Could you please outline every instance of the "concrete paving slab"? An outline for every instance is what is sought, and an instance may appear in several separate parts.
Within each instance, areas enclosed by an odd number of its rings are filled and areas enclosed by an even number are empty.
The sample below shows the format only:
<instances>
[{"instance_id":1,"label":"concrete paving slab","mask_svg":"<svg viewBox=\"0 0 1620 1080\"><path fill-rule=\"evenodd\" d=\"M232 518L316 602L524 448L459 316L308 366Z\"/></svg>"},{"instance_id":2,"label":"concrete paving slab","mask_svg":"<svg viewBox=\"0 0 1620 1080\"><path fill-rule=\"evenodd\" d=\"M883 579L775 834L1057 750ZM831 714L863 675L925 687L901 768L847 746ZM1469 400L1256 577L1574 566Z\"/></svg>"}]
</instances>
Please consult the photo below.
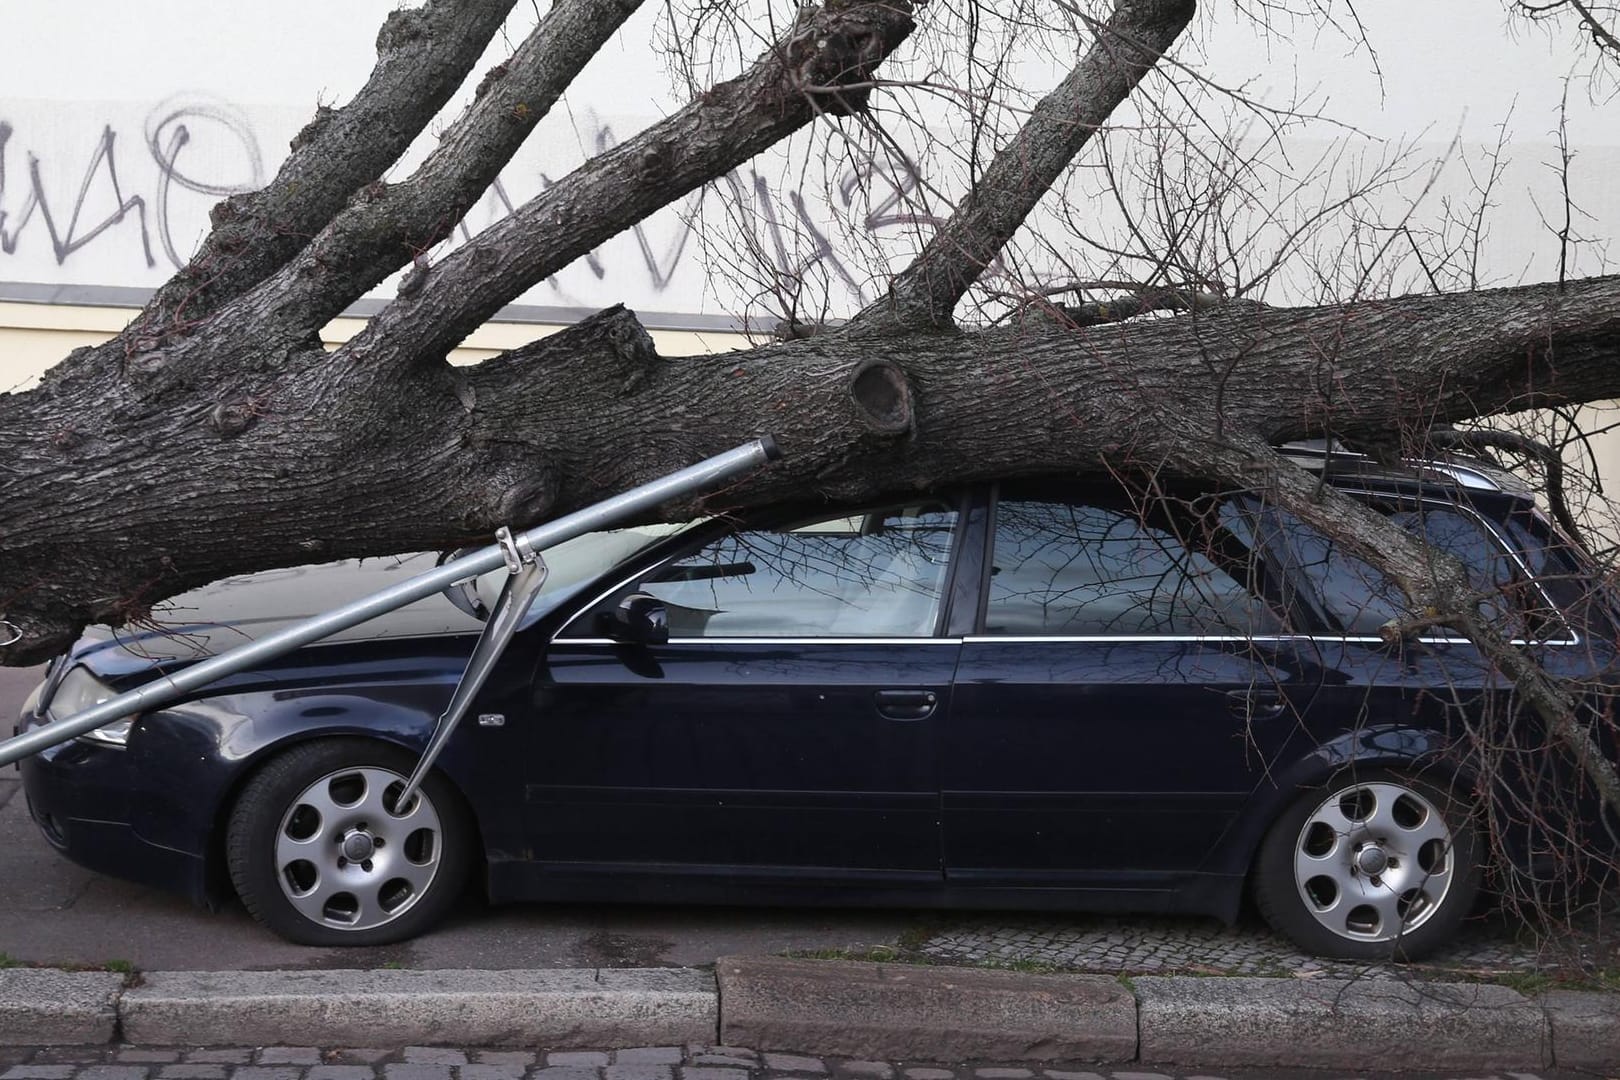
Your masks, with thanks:
<instances>
[{"instance_id":1,"label":"concrete paving slab","mask_svg":"<svg viewBox=\"0 0 1620 1080\"><path fill-rule=\"evenodd\" d=\"M938 1061L973 1057L1002 1061L1131 1061L1136 1051L1136 1008L1131 994L1114 979L1094 976L1038 975L970 969L767 957L724 957L716 964L722 1007L721 1042L760 1049L882 1059Z\"/></svg>"},{"instance_id":2,"label":"concrete paving slab","mask_svg":"<svg viewBox=\"0 0 1620 1080\"><path fill-rule=\"evenodd\" d=\"M116 1030L118 995L124 983L124 975L110 972L67 972L48 969L0 968L0 1046L93 1045L110 1043Z\"/></svg>"},{"instance_id":3,"label":"concrete paving slab","mask_svg":"<svg viewBox=\"0 0 1620 1080\"><path fill-rule=\"evenodd\" d=\"M1610 1069L1620 1062L1620 994L1597 992L1553 991L1543 995L1538 1001L1546 1012L1551 1028L1553 1064L1561 1068Z\"/></svg>"},{"instance_id":4,"label":"concrete paving slab","mask_svg":"<svg viewBox=\"0 0 1620 1080\"><path fill-rule=\"evenodd\" d=\"M558 969L531 971L377 971L165 972L149 974L141 986L124 994L120 1010L125 1041L146 1045L303 1045L397 1047L432 1044L571 1047L712 1043L719 1020L713 976L691 969Z\"/></svg>"},{"instance_id":5,"label":"concrete paving slab","mask_svg":"<svg viewBox=\"0 0 1620 1080\"><path fill-rule=\"evenodd\" d=\"M1431 1069L1538 1069L1551 1064L1550 1025L1538 1005L1506 987L1455 983L1415 983L1392 979L1323 979L1143 977L1132 980L1139 1006L1140 1061L1215 1067L1273 1066L1334 1068L1364 1072L1392 1072Z\"/></svg>"}]
</instances>

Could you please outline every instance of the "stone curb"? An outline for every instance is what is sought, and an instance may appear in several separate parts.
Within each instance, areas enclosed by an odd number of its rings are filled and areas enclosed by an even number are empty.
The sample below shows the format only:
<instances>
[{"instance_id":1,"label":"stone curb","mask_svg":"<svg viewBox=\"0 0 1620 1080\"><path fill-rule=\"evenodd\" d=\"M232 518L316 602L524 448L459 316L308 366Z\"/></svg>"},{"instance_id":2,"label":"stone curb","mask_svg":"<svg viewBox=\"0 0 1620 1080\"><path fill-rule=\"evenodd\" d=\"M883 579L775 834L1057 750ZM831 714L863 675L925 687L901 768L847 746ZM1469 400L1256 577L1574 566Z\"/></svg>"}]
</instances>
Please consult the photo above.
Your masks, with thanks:
<instances>
[{"instance_id":1,"label":"stone curb","mask_svg":"<svg viewBox=\"0 0 1620 1080\"><path fill-rule=\"evenodd\" d=\"M1546 1012L1550 1026L1553 1058L1560 1068L1603 1070L1612 1069L1620 1060L1620 994L1594 992L1553 991L1542 996L1538 1001Z\"/></svg>"},{"instance_id":2,"label":"stone curb","mask_svg":"<svg viewBox=\"0 0 1620 1080\"><path fill-rule=\"evenodd\" d=\"M696 969L570 969L523 971L393 971L147 972L128 990L120 974L23 968L0 970L0 1046L140 1044L157 1045L545 1046L554 1049L695 1044L894 1060L1152 1063L1232 1067L1467 1069L1600 1068L1620 1059L1620 994L1556 991L1531 1000L1501 986L1407 982L1397 978L1333 979L1138 977L1130 984L1104 976L1023 974L982 969L730 956L717 962L715 975Z\"/></svg>"},{"instance_id":3,"label":"stone curb","mask_svg":"<svg viewBox=\"0 0 1620 1080\"><path fill-rule=\"evenodd\" d=\"M1139 1011L1141 1061L1223 1067L1287 1066L1381 1071L1542 1068L1552 1065L1552 1038L1548 1018L1539 1005L1506 987L1479 984L1414 983L1392 978L1328 979L1141 977L1133 980Z\"/></svg>"},{"instance_id":4,"label":"stone curb","mask_svg":"<svg viewBox=\"0 0 1620 1080\"><path fill-rule=\"evenodd\" d=\"M1130 1061L1137 1055L1136 1003L1123 985L1113 978L1081 975L1033 975L977 969L760 957L725 957L716 962L721 1004L720 1044L881 1060Z\"/></svg>"},{"instance_id":5,"label":"stone curb","mask_svg":"<svg viewBox=\"0 0 1620 1080\"><path fill-rule=\"evenodd\" d=\"M712 975L693 969L556 969L527 971L308 971L152 973L121 997L119 1012L125 1042L150 1045L243 1045L403 1046L408 1044L541 1045L552 1048L665 1045L712 1041L718 1024L718 1002Z\"/></svg>"},{"instance_id":6,"label":"stone curb","mask_svg":"<svg viewBox=\"0 0 1620 1080\"><path fill-rule=\"evenodd\" d=\"M116 1032L118 995L125 981L123 975L106 972L69 972L50 969L0 968L0 1046L47 1044L72 1045L100 1044L112 1041Z\"/></svg>"}]
</instances>

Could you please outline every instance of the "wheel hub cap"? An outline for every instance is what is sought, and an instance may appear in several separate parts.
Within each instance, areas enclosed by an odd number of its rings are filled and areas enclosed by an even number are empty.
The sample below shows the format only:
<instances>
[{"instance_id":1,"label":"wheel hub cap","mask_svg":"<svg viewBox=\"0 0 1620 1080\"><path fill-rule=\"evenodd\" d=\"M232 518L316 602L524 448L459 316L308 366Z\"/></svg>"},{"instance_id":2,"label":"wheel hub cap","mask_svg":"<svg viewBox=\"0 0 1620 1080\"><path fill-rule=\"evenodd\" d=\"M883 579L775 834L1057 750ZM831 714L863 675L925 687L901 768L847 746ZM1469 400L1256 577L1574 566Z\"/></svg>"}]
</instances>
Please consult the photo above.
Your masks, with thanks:
<instances>
[{"instance_id":1,"label":"wheel hub cap","mask_svg":"<svg viewBox=\"0 0 1620 1080\"><path fill-rule=\"evenodd\" d=\"M1390 941L1423 925L1439 910L1448 897L1457 868L1451 849L1452 834L1440 809L1417 789L1394 781L1371 781L1344 786L1326 797L1307 818L1296 840L1294 867L1296 888L1309 913L1336 936L1355 941Z\"/></svg>"},{"instance_id":2,"label":"wheel hub cap","mask_svg":"<svg viewBox=\"0 0 1620 1080\"><path fill-rule=\"evenodd\" d=\"M371 858L375 851L375 840L367 831L355 830L347 834L342 841L343 856L352 862L362 862Z\"/></svg>"},{"instance_id":3,"label":"wheel hub cap","mask_svg":"<svg viewBox=\"0 0 1620 1080\"><path fill-rule=\"evenodd\" d=\"M1388 855L1381 849L1373 844L1362 849L1357 858L1357 865L1362 872L1371 875L1382 874L1388 865Z\"/></svg>"}]
</instances>

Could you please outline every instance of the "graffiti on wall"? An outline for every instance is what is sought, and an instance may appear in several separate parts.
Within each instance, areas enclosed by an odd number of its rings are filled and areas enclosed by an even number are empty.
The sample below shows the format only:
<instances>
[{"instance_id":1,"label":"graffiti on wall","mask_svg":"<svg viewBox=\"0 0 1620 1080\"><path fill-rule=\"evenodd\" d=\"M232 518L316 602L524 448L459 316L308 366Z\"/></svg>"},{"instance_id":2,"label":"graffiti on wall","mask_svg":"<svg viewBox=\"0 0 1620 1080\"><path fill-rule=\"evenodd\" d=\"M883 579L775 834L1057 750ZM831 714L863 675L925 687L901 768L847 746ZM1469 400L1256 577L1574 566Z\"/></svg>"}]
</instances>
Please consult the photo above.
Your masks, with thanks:
<instances>
[{"instance_id":1,"label":"graffiti on wall","mask_svg":"<svg viewBox=\"0 0 1620 1080\"><path fill-rule=\"evenodd\" d=\"M197 100L177 104L173 98L150 112L135 154L141 182L131 183L129 142L112 122L102 122L73 184L48 184L45 170L71 178L75 162L47 162L40 152L24 148L12 119L0 114L0 255L16 256L26 233L42 234L58 267L79 256L94 259L93 246L119 225L138 229L141 254L147 268L157 268L159 250L173 270L183 266L192 241L177 235L174 210L177 192L205 196L209 205L225 196L261 186L266 178L259 142L246 115L233 107ZM199 130L216 140L224 138L249 165L246 174L233 181L211 179L192 170L197 153L186 154ZM222 157L216 145L209 156Z\"/></svg>"},{"instance_id":2,"label":"graffiti on wall","mask_svg":"<svg viewBox=\"0 0 1620 1080\"><path fill-rule=\"evenodd\" d=\"M168 99L148 112L136 133L126 119L71 123L42 143L29 143L26 122L0 109L0 280L154 286L185 263L206 230L207 211L218 199L264 185L274 165L263 151L278 124L259 123L242 108L193 95ZM868 276L854 260L848 240L852 230L874 238L888 230L931 225L932 220L907 209L918 178L911 164L852 157L838 174L817 187L790 184L754 169L738 170L592 252L530 293L530 302L594 305L656 296L665 310L696 310L706 290L713 296L696 238L702 229L738 229L749 235L730 249L769 264L755 271L787 277L817 268L855 303L868 299ZM504 172L438 253L453 248L556 182L558 168L522 158ZM575 114L585 145L601 152L617 140L611 122Z\"/></svg>"}]
</instances>

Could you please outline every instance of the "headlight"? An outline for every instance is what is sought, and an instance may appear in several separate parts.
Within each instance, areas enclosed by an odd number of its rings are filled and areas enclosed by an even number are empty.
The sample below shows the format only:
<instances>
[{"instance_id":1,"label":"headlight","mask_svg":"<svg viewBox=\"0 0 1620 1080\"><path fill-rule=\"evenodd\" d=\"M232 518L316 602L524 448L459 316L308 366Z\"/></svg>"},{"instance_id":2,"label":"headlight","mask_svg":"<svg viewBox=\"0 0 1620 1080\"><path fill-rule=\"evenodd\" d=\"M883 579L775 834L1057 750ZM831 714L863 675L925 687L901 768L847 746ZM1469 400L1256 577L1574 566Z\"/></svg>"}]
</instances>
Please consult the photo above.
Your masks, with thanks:
<instances>
[{"instance_id":1,"label":"headlight","mask_svg":"<svg viewBox=\"0 0 1620 1080\"><path fill-rule=\"evenodd\" d=\"M117 692L96 678L84 666L75 666L64 675L52 696L46 711L51 720L58 721L116 697ZM114 721L102 727L86 733L80 737L93 741L111 745L122 746L126 744L130 731L136 718L132 716Z\"/></svg>"}]
</instances>

